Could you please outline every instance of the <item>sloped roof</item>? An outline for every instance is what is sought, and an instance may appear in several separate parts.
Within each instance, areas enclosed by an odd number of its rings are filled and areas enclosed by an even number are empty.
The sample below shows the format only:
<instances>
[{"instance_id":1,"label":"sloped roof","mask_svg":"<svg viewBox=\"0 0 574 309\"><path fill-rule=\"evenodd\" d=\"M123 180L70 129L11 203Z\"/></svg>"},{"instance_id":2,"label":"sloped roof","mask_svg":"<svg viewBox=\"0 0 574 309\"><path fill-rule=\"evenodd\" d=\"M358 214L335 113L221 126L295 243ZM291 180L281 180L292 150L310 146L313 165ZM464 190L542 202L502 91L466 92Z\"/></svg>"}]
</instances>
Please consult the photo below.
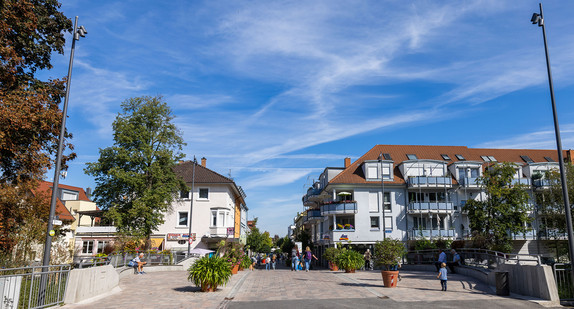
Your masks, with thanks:
<instances>
[{"instance_id":1,"label":"sloped roof","mask_svg":"<svg viewBox=\"0 0 574 309\"><path fill-rule=\"evenodd\" d=\"M185 161L176 165L174 168L174 172L184 180L184 182L191 184L193 179L193 167L195 163L195 183L214 184L230 184L235 182L227 177L221 175L201 165L190 160L191 161Z\"/></svg>"},{"instance_id":2,"label":"sloped roof","mask_svg":"<svg viewBox=\"0 0 574 309\"><path fill-rule=\"evenodd\" d=\"M385 183L405 184L405 180L403 179L398 167L403 161L408 161L407 154L415 154L419 160L424 159L444 161L448 164L461 161L455 155L461 155L466 159L463 161L476 161L486 163L480 156L493 156L497 162L513 162L521 164L525 163L520 156L528 156L535 162L548 162L544 157L548 157L558 163L558 155L556 150L522 149L498 149L476 148L469 148L465 146L435 146L413 145L376 145L329 182L332 184L370 184L374 182L367 181L363 171L362 165L364 161L373 160L378 160L379 153L389 153L394 163L394 180ZM442 154L448 155L451 160L447 161L443 159Z\"/></svg>"},{"instance_id":3,"label":"sloped roof","mask_svg":"<svg viewBox=\"0 0 574 309\"><path fill-rule=\"evenodd\" d=\"M75 219L71 214L59 197L58 197L56 201L56 208L55 213L59 218L60 220L67 221L74 221ZM51 202L51 198L53 183L45 181L41 181L38 186L37 190L35 190L34 195L39 193L47 195L47 202L49 203ZM78 199L84 201L90 201L85 192L83 188L79 187L72 186L60 184L59 183L58 188L75 191L79 192Z\"/></svg>"}]
</instances>

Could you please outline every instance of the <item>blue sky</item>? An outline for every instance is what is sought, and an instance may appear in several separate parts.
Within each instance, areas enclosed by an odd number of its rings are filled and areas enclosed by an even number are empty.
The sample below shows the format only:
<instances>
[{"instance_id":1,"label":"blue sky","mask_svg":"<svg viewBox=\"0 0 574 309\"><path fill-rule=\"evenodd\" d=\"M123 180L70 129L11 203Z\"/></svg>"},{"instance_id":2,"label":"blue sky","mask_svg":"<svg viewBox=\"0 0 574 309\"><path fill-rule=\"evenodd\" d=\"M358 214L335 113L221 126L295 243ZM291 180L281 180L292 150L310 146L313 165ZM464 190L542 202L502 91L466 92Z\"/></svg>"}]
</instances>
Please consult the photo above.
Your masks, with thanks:
<instances>
[{"instance_id":1,"label":"blue sky","mask_svg":"<svg viewBox=\"0 0 574 309\"><path fill-rule=\"evenodd\" d=\"M94 180L83 173L85 163L98 160L98 149L112 145L112 123L125 98L147 95L163 95L176 116L175 122L184 134L186 159L206 157L208 167L226 176L230 174L246 192L250 218L259 217L259 228L284 237L296 213L303 210L301 199L307 188L326 166L342 166L345 157L356 159L376 144L461 145L473 147L555 149L555 142L541 28L530 23L531 14L538 11L538 1L129 1L69 1L63 4L62 11L72 19L77 15L89 34L77 42L70 95L68 128L74 135L73 143L78 157L70 166L67 178L60 183L94 188ZM547 1L543 4L564 149L574 148L574 52L574 3L567 1ZM63 77L67 72L70 40L65 55L53 56L54 70L42 73L43 77Z\"/></svg>"}]
</instances>

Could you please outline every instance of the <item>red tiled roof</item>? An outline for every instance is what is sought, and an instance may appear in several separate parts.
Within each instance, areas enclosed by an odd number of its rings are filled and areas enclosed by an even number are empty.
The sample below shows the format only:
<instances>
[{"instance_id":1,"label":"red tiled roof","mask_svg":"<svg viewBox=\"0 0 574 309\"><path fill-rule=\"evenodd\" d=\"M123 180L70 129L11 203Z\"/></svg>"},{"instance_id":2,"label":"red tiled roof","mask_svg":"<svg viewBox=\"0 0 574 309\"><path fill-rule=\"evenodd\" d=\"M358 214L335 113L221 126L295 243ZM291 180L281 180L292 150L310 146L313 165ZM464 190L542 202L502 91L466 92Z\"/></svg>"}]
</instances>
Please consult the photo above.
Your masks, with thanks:
<instances>
[{"instance_id":1,"label":"red tiled roof","mask_svg":"<svg viewBox=\"0 0 574 309\"><path fill-rule=\"evenodd\" d=\"M74 221L74 218L61 200L57 197L56 206L56 215L58 215L60 220L67 221ZM46 195L47 199L47 203L51 203L51 198L53 183L45 181L41 181L38 186L37 190L35 190L34 194L38 194L38 193ZM79 200L86 201L90 201L85 192L83 188L66 185L60 184L59 183L58 187L64 189L75 191L79 192Z\"/></svg>"},{"instance_id":2,"label":"red tiled roof","mask_svg":"<svg viewBox=\"0 0 574 309\"><path fill-rule=\"evenodd\" d=\"M405 184L405 182L398 168L401 162L408 160L407 154L415 154L419 160L424 159L444 161L448 164L460 161L456 158L456 154L464 156L465 161L475 161L486 163L480 156L493 156L497 162L513 162L521 164L525 163L520 156L528 156L535 162L548 162L544 157L548 157L558 163L558 155L556 150L518 149L497 149L475 148L469 148L465 146L433 146L411 145L376 145L330 181L329 183L348 184L346 183L359 184L373 183L366 181L362 166L362 162L370 160L378 160L379 154L384 153L389 153L395 165L394 172L394 180L387 183ZM445 154L450 157L451 161L446 161L442 158L441 154ZM565 158L568 151L564 151Z\"/></svg>"}]
</instances>

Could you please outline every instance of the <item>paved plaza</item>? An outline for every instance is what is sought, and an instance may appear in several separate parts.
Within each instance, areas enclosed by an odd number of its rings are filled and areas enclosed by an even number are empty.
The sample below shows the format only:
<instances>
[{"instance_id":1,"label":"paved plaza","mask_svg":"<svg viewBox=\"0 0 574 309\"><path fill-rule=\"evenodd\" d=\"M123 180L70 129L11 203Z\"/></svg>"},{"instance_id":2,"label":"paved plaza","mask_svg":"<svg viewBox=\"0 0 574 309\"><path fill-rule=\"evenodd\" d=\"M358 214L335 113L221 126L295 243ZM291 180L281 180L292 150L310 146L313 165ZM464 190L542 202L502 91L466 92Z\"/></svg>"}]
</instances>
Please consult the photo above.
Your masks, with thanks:
<instances>
[{"instance_id":1,"label":"paved plaza","mask_svg":"<svg viewBox=\"0 0 574 309\"><path fill-rule=\"evenodd\" d=\"M402 279L397 288L389 289L383 287L380 271L358 271L352 274L322 270L292 272L284 268L273 271L260 270L240 272L232 277L229 283L212 293L204 293L187 280L187 272L159 272L125 277L120 282L120 291L87 303L67 305L62 308L238 308L377 308L389 306L396 308L519 308L544 308L535 301L521 299L514 296L508 297L497 297L492 289L472 278L454 274L449 274L448 291L443 293L435 274L428 272L401 271Z\"/></svg>"}]
</instances>

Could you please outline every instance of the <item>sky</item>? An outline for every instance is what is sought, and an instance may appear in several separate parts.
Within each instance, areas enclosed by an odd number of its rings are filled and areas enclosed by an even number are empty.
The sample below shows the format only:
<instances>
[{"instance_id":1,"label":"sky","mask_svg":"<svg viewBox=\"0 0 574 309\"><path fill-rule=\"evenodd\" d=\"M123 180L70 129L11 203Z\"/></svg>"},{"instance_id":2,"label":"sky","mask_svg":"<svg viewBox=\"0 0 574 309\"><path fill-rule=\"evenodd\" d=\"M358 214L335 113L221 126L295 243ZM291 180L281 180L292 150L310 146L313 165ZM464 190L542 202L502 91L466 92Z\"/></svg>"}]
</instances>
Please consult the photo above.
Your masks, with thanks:
<instances>
[{"instance_id":1,"label":"sky","mask_svg":"<svg viewBox=\"0 0 574 309\"><path fill-rule=\"evenodd\" d=\"M147 1L137 0L109 1L65 0L61 9L72 21L75 15L89 33L76 43L68 112L67 128L72 133L77 157L60 183L86 188L95 186L94 178L84 174L85 163L98 160L99 150L113 145L112 124L124 100L133 97L162 95L176 116L174 120L187 144L184 149L187 160L206 157L208 168L231 178L246 191L250 219L258 216L258 227L283 237L296 214L304 210L301 200L307 189L326 167L342 167L346 156L355 160L377 144L448 145L488 148L556 149L542 29L530 23L531 14L539 11L538 1L333 1ZM564 150L574 148L574 23L574 1L544 1L543 5L556 100ZM71 43L69 34L64 55L53 55L54 69L40 73L42 78L59 78L67 74Z\"/></svg>"}]
</instances>

